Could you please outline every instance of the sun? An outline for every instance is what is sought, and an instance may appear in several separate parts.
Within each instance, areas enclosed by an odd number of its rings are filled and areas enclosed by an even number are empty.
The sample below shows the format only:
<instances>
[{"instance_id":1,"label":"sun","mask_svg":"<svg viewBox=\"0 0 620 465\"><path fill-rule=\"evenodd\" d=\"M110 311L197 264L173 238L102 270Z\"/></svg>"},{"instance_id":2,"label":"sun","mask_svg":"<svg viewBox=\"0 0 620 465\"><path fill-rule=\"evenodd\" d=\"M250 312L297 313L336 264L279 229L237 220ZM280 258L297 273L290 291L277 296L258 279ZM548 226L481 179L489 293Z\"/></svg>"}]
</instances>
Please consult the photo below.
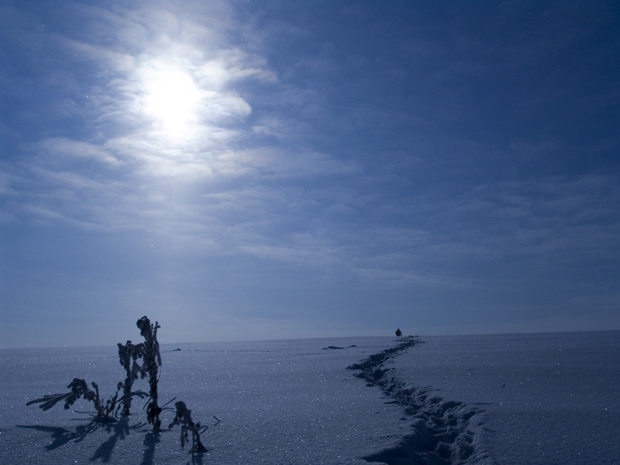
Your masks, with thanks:
<instances>
[{"instance_id":1,"label":"sun","mask_svg":"<svg viewBox=\"0 0 620 465\"><path fill-rule=\"evenodd\" d=\"M142 112L153 120L154 129L168 138L178 138L189 137L193 129L198 124L200 103L203 98L203 93L189 74L181 69L161 64L147 68L143 73L143 91Z\"/></svg>"}]
</instances>

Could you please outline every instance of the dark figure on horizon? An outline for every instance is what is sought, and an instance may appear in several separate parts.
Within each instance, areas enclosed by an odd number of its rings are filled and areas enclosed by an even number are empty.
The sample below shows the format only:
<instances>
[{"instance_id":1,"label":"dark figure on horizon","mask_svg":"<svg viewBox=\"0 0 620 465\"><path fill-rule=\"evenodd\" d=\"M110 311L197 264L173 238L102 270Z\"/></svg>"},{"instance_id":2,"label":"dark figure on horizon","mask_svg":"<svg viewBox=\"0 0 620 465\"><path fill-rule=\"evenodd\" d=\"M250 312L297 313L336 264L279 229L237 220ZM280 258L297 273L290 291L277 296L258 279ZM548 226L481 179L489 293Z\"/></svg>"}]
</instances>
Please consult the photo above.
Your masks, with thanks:
<instances>
[{"instance_id":1,"label":"dark figure on horizon","mask_svg":"<svg viewBox=\"0 0 620 465\"><path fill-rule=\"evenodd\" d=\"M402 333L400 329L398 328L395 333L398 338L399 336L399 339L402 335Z\"/></svg>"}]
</instances>

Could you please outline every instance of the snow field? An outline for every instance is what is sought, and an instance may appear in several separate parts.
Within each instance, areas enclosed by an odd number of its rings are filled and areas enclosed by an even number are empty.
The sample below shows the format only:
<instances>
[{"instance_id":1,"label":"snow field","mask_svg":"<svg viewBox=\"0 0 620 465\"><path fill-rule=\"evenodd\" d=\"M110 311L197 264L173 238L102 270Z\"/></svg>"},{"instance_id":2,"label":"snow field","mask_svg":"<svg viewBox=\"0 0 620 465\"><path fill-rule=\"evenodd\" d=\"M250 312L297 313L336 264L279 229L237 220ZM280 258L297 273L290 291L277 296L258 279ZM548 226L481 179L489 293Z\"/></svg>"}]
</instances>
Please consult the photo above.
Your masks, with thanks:
<instances>
[{"instance_id":1,"label":"snow field","mask_svg":"<svg viewBox=\"0 0 620 465\"><path fill-rule=\"evenodd\" d=\"M173 399L185 401L195 420L209 427L200 437L210 452L194 456L180 447L180 427L154 434L142 409L143 401L135 400L130 417L109 424L91 423L87 414L63 410L61 404L46 412L25 403L46 394L61 393L74 376L98 383L104 398L112 394L124 376L115 347L14 350L0 350L0 463L8 465L102 463L142 465L165 464L346 464L385 463L389 465L414 464L495 464L500 465L535 464L616 464L620 455L620 331L603 332L402 338L351 338L162 346L160 404ZM161 414L164 429L173 420L173 409ZM82 400L75 404L75 410L90 411L92 406ZM148 390L147 380L139 380L134 388Z\"/></svg>"}]
</instances>

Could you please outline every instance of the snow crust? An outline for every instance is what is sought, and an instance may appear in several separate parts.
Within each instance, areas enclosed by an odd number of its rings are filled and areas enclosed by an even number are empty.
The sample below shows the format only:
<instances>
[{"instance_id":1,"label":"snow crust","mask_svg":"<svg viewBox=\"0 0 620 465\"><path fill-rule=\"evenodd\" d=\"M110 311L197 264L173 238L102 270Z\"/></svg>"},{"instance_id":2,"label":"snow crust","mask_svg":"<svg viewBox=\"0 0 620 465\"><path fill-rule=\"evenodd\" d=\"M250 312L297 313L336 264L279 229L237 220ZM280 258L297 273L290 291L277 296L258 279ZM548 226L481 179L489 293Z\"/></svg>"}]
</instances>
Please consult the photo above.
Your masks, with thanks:
<instances>
[{"instance_id":1,"label":"snow crust","mask_svg":"<svg viewBox=\"0 0 620 465\"><path fill-rule=\"evenodd\" d=\"M0 464L83 464L87 463L140 464L357 464L376 463L483 464L618 464L620 417L620 331L588 333L428 337L398 340L391 338L339 338L281 341L170 345L162 346L163 363L159 387L161 404L173 398L184 401L192 411L192 418L210 427L200 436L209 453L193 455L180 447L180 428L153 433L139 400L134 403L131 416L114 423L93 424L87 414L63 410L61 404L46 412L25 403L46 394L63 393L74 376L98 383L103 397L111 396L124 376L115 347L13 350L0 350ZM174 419L174 409L162 413L164 428ZM74 409L90 412L91 405L80 399ZM147 389L147 380L139 380L134 387Z\"/></svg>"}]
</instances>

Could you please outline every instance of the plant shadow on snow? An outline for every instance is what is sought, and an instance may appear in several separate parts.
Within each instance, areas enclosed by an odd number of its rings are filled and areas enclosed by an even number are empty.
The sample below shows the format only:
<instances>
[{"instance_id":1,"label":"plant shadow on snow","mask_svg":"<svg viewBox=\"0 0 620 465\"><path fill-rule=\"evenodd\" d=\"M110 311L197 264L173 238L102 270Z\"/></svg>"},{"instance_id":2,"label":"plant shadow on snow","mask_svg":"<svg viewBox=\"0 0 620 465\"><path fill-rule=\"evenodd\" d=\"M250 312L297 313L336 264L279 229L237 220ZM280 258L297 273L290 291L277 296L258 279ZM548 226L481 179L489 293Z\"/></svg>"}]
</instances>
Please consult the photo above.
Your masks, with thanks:
<instances>
[{"instance_id":1,"label":"plant shadow on snow","mask_svg":"<svg viewBox=\"0 0 620 465\"><path fill-rule=\"evenodd\" d=\"M42 432L51 433L52 442L44 447L48 450L53 450L65 446L68 442L78 443L82 441L90 434L102 429L111 434L110 438L103 443L95 452L90 461L100 459L104 462L109 462L117 441L124 438L130 434L130 430L140 430L145 424L141 423L131 426L129 425L127 416L117 421L105 421L95 418L86 424L77 426L73 431L64 427L43 426L39 425L34 426L20 425L16 425L20 428L34 429Z\"/></svg>"},{"instance_id":2,"label":"plant shadow on snow","mask_svg":"<svg viewBox=\"0 0 620 465\"><path fill-rule=\"evenodd\" d=\"M355 376L367 381L367 386L381 388L385 396L391 400L387 402L403 406L407 415L413 418L413 433L404 437L397 445L362 458L369 462L379 462L391 465L446 465L477 462L473 445L474 435L473 429L480 423L476 415L480 410L466 406L463 402L445 401L438 397L430 397L424 388L406 387L404 382L397 379L389 374L390 368L385 368L383 364L404 350L422 341L409 336L401 344L373 355L360 363L353 364L347 368L360 371Z\"/></svg>"},{"instance_id":3,"label":"plant shadow on snow","mask_svg":"<svg viewBox=\"0 0 620 465\"><path fill-rule=\"evenodd\" d=\"M31 429L46 433L51 433L52 442L44 447L49 451L63 447L70 442L78 443L84 440L88 435L100 430L110 433L110 437L99 446L89 460L93 461L100 460L104 463L110 462L118 440L123 440L134 431L138 433L144 432L147 424L142 422L131 426L126 416L117 421L105 421L95 418L85 424L76 426L74 430L62 427L35 425L16 425L20 428ZM145 435L143 443L145 447L140 465L153 465L157 446L161 442L160 435L169 432L165 430L155 432L148 430ZM203 465L202 454L191 454L191 465Z\"/></svg>"}]
</instances>

